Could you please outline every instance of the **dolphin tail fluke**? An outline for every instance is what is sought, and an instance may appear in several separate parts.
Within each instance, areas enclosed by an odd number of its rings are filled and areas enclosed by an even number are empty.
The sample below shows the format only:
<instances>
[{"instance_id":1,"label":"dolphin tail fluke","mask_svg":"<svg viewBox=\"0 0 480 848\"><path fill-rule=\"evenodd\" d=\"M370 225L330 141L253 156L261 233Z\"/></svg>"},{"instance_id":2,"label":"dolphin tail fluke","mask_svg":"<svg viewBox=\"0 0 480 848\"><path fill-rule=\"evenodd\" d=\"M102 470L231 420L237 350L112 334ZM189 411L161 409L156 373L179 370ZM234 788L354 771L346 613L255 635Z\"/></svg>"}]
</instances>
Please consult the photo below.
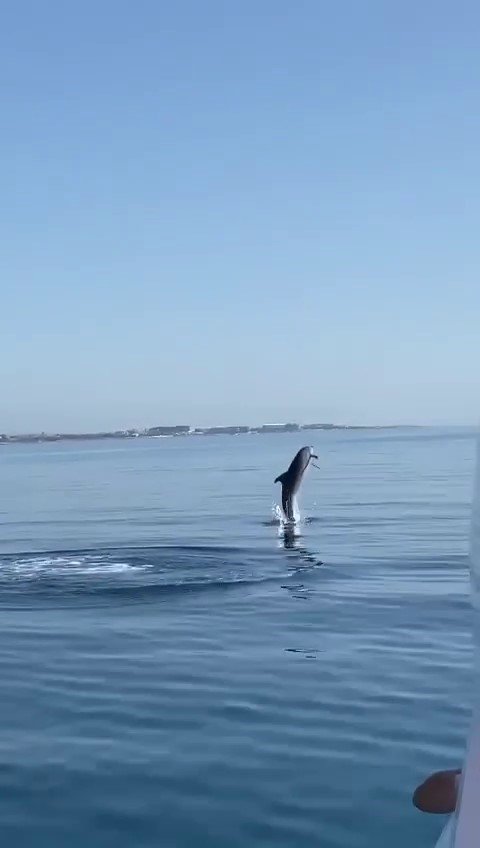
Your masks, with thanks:
<instances>
[{"instance_id":1,"label":"dolphin tail fluke","mask_svg":"<svg viewBox=\"0 0 480 848\"><path fill-rule=\"evenodd\" d=\"M279 482L283 484L285 480L287 472L284 472L275 479L274 482L275 483Z\"/></svg>"}]
</instances>

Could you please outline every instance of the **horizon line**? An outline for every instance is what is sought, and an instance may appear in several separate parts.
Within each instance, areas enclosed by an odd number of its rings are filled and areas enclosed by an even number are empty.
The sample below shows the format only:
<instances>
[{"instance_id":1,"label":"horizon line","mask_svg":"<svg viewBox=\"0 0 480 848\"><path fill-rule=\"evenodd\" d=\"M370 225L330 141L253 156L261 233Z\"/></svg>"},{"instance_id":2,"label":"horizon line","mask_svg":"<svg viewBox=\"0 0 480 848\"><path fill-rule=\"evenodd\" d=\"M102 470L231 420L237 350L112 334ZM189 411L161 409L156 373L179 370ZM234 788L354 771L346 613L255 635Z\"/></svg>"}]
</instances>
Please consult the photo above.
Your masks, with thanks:
<instances>
[{"instance_id":1,"label":"horizon line","mask_svg":"<svg viewBox=\"0 0 480 848\"><path fill-rule=\"evenodd\" d=\"M257 432L267 428L271 433L280 432L293 432L305 430L379 429L470 428L477 428L479 423L394 423L360 424L327 422L319 423L300 423L292 421L286 422L271 422L260 424L217 424L211 425L163 424L150 427L133 427L110 429L80 430L71 431L67 430L57 431L53 430L4 432L0 432L0 441L4 441L17 438L65 437L122 436L154 436L153 430L180 431L177 435L195 435L218 429L243 430L244 434ZM158 435L176 435L172 432Z\"/></svg>"}]
</instances>

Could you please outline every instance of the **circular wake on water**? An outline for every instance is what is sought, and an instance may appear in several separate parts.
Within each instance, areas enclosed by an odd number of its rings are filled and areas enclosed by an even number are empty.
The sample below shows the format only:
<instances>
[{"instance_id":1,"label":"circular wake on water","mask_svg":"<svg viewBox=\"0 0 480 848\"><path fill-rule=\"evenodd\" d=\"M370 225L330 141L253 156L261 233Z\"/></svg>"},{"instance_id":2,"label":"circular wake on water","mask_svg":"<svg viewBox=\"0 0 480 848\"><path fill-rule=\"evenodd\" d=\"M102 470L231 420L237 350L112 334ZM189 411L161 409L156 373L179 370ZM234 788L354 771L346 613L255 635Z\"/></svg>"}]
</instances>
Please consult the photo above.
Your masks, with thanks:
<instances>
[{"instance_id":1,"label":"circular wake on water","mask_svg":"<svg viewBox=\"0 0 480 848\"><path fill-rule=\"evenodd\" d=\"M98 597L123 597L130 600L154 598L162 594L201 591L233 587L283 579L300 567L322 565L321 561L300 543L303 527L309 523L309 518L302 519L297 507L295 521L287 522L279 505L273 504L271 520L262 524L277 528L277 543L269 547L225 546L193 544L58 551L0 555L0 604L10 602L13 596L22 604L40 598Z\"/></svg>"},{"instance_id":2,"label":"circular wake on water","mask_svg":"<svg viewBox=\"0 0 480 848\"><path fill-rule=\"evenodd\" d=\"M107 549L91 551L74 551L0 556L0 604L5 602L14 595L21 603L38 597L107 596L122 596L126 599L146 599L167 593L176 593L219 589L283 579L288 572L284 560L278 556L278 551L248 548L182 545L151 548Z\"/></svg>"}]
</instances>

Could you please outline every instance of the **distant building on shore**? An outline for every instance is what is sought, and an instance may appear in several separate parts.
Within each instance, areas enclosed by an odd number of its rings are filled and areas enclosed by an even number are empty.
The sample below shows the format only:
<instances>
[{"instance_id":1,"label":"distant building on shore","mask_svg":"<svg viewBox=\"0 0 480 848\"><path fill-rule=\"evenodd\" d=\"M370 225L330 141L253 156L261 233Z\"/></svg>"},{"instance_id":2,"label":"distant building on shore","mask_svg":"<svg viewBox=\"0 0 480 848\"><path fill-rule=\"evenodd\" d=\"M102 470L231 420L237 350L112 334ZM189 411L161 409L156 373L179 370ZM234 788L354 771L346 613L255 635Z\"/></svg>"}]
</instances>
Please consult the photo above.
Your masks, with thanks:
<instances>
[{"instance_id":1,"label":"distant building on shore","mask_svg":"<svg viewBox=\"0 0 480 848\"><path fill-rule=\"evenodd\" d=\"M300 425L296 423L285 423L283 424L268 424L260 426L261 427L252 428L252 432L265 434L268 433L291 432L295 432L300 430Z\"/></svg>"},{"instance_id":2,"label":"distant building on shore","mask_svg":"<svg viewBox=\"0 0 480 848\"><path fill-rule=\"evenodd\" d=\"M158 426L147 429L145 433L146 436L154 437L157 436L173 436L188 435L191 431L190 425L177 425L175 426Z\"/></svg>"},{"instance_id":3,"label":"distant building on shore","mask_svg":"<svg viewBox=\"0 0 480 848\"><path fill-rule=\"evenodd\" d=\"M250 432L250 427L236 425L238 426L219 426L204 428L197 428L193 431L195 435L212 435L223 434L232 435L245 434Z\"/></svg>"}]
</instances>

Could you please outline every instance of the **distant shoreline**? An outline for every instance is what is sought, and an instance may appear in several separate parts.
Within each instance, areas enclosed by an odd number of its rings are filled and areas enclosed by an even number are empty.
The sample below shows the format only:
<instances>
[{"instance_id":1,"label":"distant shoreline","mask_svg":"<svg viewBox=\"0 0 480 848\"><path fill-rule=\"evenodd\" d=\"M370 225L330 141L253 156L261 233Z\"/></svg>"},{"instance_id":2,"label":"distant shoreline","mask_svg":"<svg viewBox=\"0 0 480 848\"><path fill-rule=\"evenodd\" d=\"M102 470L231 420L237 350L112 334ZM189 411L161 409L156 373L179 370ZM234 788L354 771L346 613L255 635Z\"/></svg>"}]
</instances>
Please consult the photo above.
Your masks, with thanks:
<instances>
[{"instance_id":1,"label":"distant shoreline","mask_svg":"<svg viewBox=\"0 0 480 848\"><path fill-rule=\"evenodd\" d=\"M303 424L288 423L284 424L268 424L255 427L245 426L221 426L202 428L192 428L187 425L167 426L161 426L140 430L133 429L125 430L88 433L60 433L0 434L0 445L24 443L42 443L68 441L95 441L111 439L132 439L141 438L145 439L162 438L195 437L217 435L257 435L292 432L321 431L369 431L403 429L421 429L423 425L352 425L330 424Z\"/></svg>"}]
</instances>

